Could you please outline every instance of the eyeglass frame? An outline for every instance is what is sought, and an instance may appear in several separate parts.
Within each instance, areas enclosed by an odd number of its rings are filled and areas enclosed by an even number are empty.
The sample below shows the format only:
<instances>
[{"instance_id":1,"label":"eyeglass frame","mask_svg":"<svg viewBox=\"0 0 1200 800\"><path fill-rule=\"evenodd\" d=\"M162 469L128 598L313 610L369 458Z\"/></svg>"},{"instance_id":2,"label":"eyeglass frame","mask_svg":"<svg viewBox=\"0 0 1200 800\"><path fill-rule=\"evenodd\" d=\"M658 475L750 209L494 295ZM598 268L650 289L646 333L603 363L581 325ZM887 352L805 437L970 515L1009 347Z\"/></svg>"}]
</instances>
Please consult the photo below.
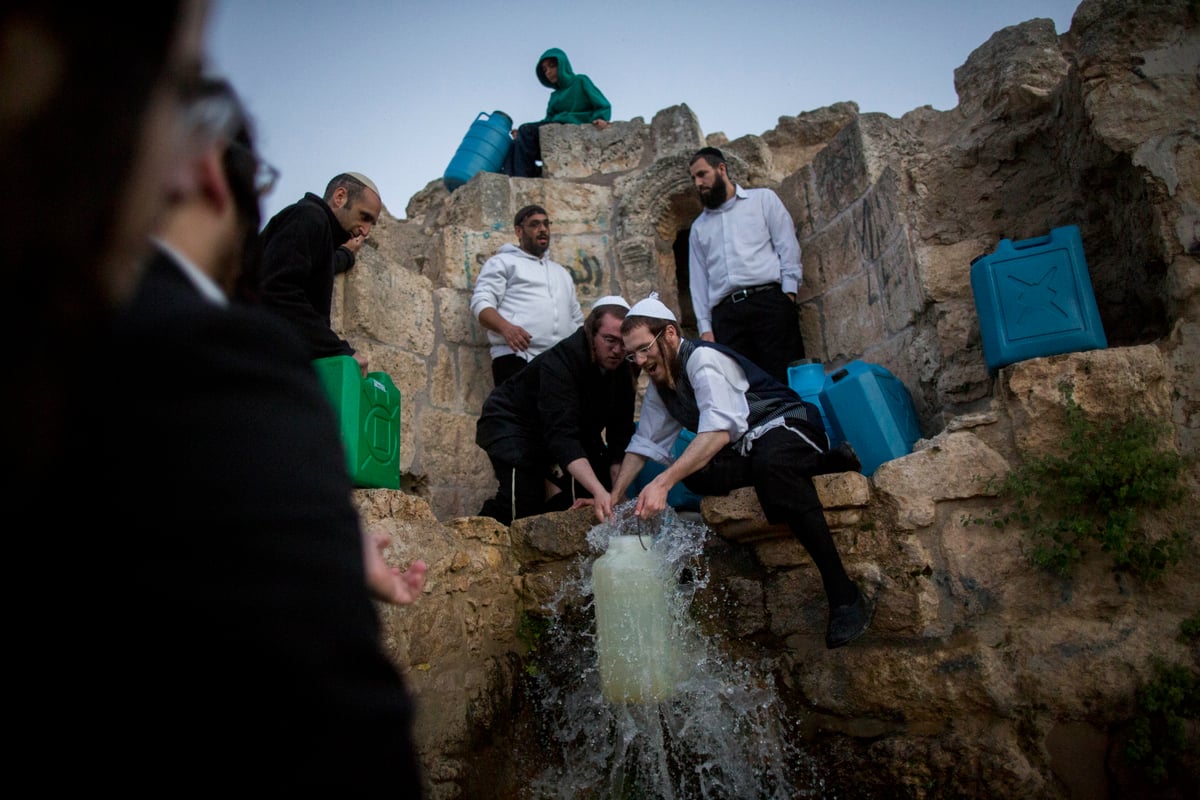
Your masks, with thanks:
<instances>
[{"instance_id":1,"label":"eyeglass frame","mask_svg":"<svg viewBox=\"0 0 1200 800\"><path fill-rule=\"evenodd\" d=\"M651 350L658 341L661 336L666 332L667 328L665 326L649 343L630 352L622 357L627 361L631 363L637 363L637 358L639 355L644 356L648 356Z\"/></svg>"},{"instance_id":2,"label":"eyeglass frame","mask_svg":"<svg viewBox=\"0 0 1200 800\"><path fill-rule=\"evenodd\" d=\"M261 199L272 191L280 176L280 171L260 156L257 151L235 138L236 133L248 124L244 109L237 98L228 94L218 92L213 94L183 99L183 121L188 136L198 141L215 140L224 142L225 146L253 159L255 166L253 185L255 196Z\"/></svg>"},{"instance_id":3,"label":"eyeglass frame","mask_svg":"<svg viewBox=\"0 0 1200 800\"><path fill-rule=\"evenodd\" d=\"M237 150L248 155L254 160L255 168L253 187L256 195L260 199L270 193L274 188L280 176L279 170L241 142L234 140L228 142L227 147Z\"/></svg>"}]
</instances>

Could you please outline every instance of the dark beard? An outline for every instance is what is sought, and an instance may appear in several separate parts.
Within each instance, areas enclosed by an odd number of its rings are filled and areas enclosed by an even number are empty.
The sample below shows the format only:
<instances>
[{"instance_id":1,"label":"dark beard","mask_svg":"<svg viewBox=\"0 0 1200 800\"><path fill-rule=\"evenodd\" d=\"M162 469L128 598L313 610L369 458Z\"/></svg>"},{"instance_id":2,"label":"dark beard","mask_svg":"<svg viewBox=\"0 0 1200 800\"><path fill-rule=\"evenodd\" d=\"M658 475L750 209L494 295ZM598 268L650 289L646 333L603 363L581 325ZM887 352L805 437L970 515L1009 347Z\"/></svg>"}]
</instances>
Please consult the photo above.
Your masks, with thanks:
<instances>
[{"instance_id":1,"label":"dark beard","mask_svg":"<svg viewBox=\"0 0 1200 800\"><path fill-rule=\"evenodd\" d=\"M661 340L659 345L663 362L668 366L664 377L653 376L651 379L660 391L675 391L682 368L682 363L679 357L678 348L671 349L667 343Z\"/></svg>"},{"instance_id":2,"label":"dark beard","mask_svg":"<svg viewBox=\"0 0 1200 800\"><path fill-rule=\"evenodd\" d=\"M728 200L728 192L724 181L716 181L709 191L707 195L701 193L701 201L708 209L715 210L721 207Z\"/></svg>"}]
</instances>

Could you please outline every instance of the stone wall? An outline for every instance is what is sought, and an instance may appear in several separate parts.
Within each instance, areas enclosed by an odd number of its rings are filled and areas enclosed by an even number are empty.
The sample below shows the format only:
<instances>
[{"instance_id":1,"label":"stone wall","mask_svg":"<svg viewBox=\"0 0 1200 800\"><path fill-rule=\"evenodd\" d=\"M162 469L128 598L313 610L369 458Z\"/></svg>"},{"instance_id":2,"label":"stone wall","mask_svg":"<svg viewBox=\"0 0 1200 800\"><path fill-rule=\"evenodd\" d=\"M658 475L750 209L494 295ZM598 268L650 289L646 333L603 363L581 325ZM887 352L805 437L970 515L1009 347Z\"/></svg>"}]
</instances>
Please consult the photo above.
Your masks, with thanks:
<instances>
[{"instance_id":1,"label":"stone wall","mask_svg":"<svg viewBox=\"0 0 1200 800\"><path fill-rule=\"evenodd\" d=\"M997 506L986 482L1033 454L1053 451L1062 435L1064 380L1090 417L1120 419L1134 412L1172 423L1174 447L1193 458L1200 450L1200 124L1200 20L1188 0L1084 0L1068 33L1056 35L1049 20L1034 20L997 32L954 74L961 104L948 112L917 108L898 120L844 103L781 119L775 130L735 140L704 132L685 103L599 131L587 126L550 126L544 131L545 179L514 179L483 173L450 195L436 180L411 200L406 221L385 214L351 273L339 279L335 324L402 389L402 491L359 491L356 500L369 528L390 532L397 564L422 556L432 564L425 596L414 606L384 610L389 647L419 702L417 733L432 798L515 797L523 751L517 723L523 645L516 634L521 614L548 614L592 522L587 509L518 521L510 529L472 515L495 485L487 459L474 442L475 419L491 385L486 341L467 308L472 282L485 260L512 237L511 215L524 203L541 202L557 222L550 252L574 274L581 303L615 291L633 300L657 289L687 325L690 311L676 258L677 242L700 210L685 168L688 154L707 142L723 147L739 183L776 188L795 219L806 271L798 318L810 353L831 368L857 358L886 366L914 397L925 437L910 455L883 464L870 479L853 474L823 477L818 486L848 569L879 601L873 630L858 643L830 654L821 643L823 608L819 580L799 544L766 525L750 492L703 501L712 569L722 576L724 634L734 648L755 643L781 685L839 797L1149 797L1127 774L1120 753L1152 655L1200 666L1200 654L1175 640L1180 621L1196 612L1197 546L1161 586L1136 585L1094 553L1071 581L1049 578L1024 559L1021 532L966 525L964 519ZM1067 223L1079 225L1109 348L1025 361L988 373L968 277L970 262L1005 239L1033 238ZM1200 481L1194 460L1188 474L1190 500L1175 518L1150 522L1200 530Z\"/></svg>"},{"instance_id":2,"label":"stone wall","mask_svg":"<svg viewBox=\"0 0 1200 800\"><path fill-rule=\"evenodd\" d=\"M900 378L912 395L926 436L938 434L950 416L986 408L994 398L994 377L985 366L969 277L971 259L994 250L1000 240L1038 237L1061 225L1078 224L1108 344L1116 346L1154 342L1171 355L1179 445L1190 454L1200 445L1194 334L1200 283L1200 145L1197 141L1197 29L1193 11L1184 1L1141 3L1133 11L1117 0L1090 0L1081 5L1071 32L1057 36L1050 20L1034 20L997 32L954 73L961 104L948 112L919 108L898 120L845 103L781 119L775 130L729 142L719 133L704 137L699 121L684 103L661 111L651 120L618 121L602 132L586 126L546 126L544 179L515 179L483 172L451 195L435 180L411 200L405 221L384 214L355 269L339 280L335 325L396 381L402 392L402 468L406 490L425 497L441 520L474 513L495 485L486 457L473 442L475 418L491 386L485 335L468 310L471 287L484 261L512 237L514 210L531 201L545 205L556 222L550 253L572 272L582 305L611 292L636 300L655 289L678 312L685 329L695 324L677 251L700 207L688 176L686 158L708 141L725 148L733 178L744 185L775 187L795 219L805 264L798 319L809 354L832 369L856 358L883 365Z\"/></svg>"}]
</instances>

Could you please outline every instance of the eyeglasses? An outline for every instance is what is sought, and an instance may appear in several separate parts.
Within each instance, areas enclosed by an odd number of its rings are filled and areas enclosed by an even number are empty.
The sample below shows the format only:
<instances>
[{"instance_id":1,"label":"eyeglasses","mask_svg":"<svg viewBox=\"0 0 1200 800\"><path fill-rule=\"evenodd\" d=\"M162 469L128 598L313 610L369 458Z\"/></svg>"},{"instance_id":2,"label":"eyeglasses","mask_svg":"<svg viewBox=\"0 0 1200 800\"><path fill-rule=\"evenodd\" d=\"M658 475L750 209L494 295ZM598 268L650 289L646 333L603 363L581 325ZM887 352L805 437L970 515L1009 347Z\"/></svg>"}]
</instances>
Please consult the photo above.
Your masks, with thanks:
<instances>
[{"instance_id":1,"label":"eyeglasses","mask_svg":"<svg viewBox=\"0 0 1200 800\"><path fill-rule=\"evenodd\" d=\"M600 334L599 337L603 343L612 348L623 347L623 340L619 337L606 334Z\"/></svg>"},{"instance_id":2,"label":"eyeglasses","mask_svg":"<svg viewBox=\"0 0 1200 800\"><path fill-rule=\"evenodd\" d=\"M624 356L625 360L631 362L636 362L640 356L644 357L649 355L650 351L657 341L665 332L665 327L660 333L653 338L650 343L634 350Z\"/></svg>"},{"instance_id":3,"label":"eyeglasses","mask_svg":"<svg viewBox=\"0 0 1200 800\"><path fill-rule=\"evenodd\" d=\"M552 221L548 220L533 220L522 224L522 227L533 230L537 230L543 228L547 230L551 229Z\"/></svg>"},{"instance_id":4,"label":"eyeglasses","mask_svg":"<svg viewBox=\"0 0 1200 800\"><path fill-rule=\"evenodd\" d=\"M247 123L245 113L238 100L220 85L213 85L206 88L199 86L194 89L196 95L185 100L183 116L185 128L196 144L202 146L214 140L226 142L228 148L238 153L240 157L252 159L254 164L253 188L256 196L261 198L273 189L280 175L276 168L262 159L249 147L237 140L239 136L247 136Z\"/></svg>"},{"instance_id":5,"label":"eyeglasses","mask_svg":"<svg viewBox=\"0 0 1200 800\"><path fill-rule=\"evenodd\" d=\"M270 193L274 188L280 176L279 170L270 164L260 158L256 157L256 169L254 179L254 186L257 196L261 198Z\"/></svg>"}]
</instances>

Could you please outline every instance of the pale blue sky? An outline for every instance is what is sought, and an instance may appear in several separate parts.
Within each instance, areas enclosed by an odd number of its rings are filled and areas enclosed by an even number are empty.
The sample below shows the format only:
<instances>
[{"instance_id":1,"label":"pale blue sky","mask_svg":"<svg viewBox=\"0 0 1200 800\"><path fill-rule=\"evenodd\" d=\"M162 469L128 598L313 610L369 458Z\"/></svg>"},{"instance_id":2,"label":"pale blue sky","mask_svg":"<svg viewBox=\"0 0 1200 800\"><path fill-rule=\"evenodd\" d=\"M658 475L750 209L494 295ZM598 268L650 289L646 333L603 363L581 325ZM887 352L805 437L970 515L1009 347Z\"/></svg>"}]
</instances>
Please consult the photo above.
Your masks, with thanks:
<instances>
[{"instance_id":1,"label":"pale blue sky","mask_svg":"<svg viewBox=\"0 0 1200 800\"><path fill-rule=\"evenodd\" d=\"M443 173L478 113L505 110L517 124L543 118L549 94L533 74L537 57L550 46L565 50L576 72L588 74L613 105L613 120L652 119L657 111L685 102L696 114L704 133L724 132L730 139L774 129L779 119L844 101L856 101L863 112L882 112L896 117L923 105L946 111L957 105L953 72L997 30L1034 18L1051 18L1060 34L1067 31L1079 0L737 0L598 0L591 4L467 0L409 3L391 0L216 0L208 36L212 65L236 85L256 122L261 153L282 172L277 188L264 202L265 219L310 191L320 194L330 177L342 171L361 171L376 180L389 213L403 219L410 198Z\"/></svg>"}]
</instances>

